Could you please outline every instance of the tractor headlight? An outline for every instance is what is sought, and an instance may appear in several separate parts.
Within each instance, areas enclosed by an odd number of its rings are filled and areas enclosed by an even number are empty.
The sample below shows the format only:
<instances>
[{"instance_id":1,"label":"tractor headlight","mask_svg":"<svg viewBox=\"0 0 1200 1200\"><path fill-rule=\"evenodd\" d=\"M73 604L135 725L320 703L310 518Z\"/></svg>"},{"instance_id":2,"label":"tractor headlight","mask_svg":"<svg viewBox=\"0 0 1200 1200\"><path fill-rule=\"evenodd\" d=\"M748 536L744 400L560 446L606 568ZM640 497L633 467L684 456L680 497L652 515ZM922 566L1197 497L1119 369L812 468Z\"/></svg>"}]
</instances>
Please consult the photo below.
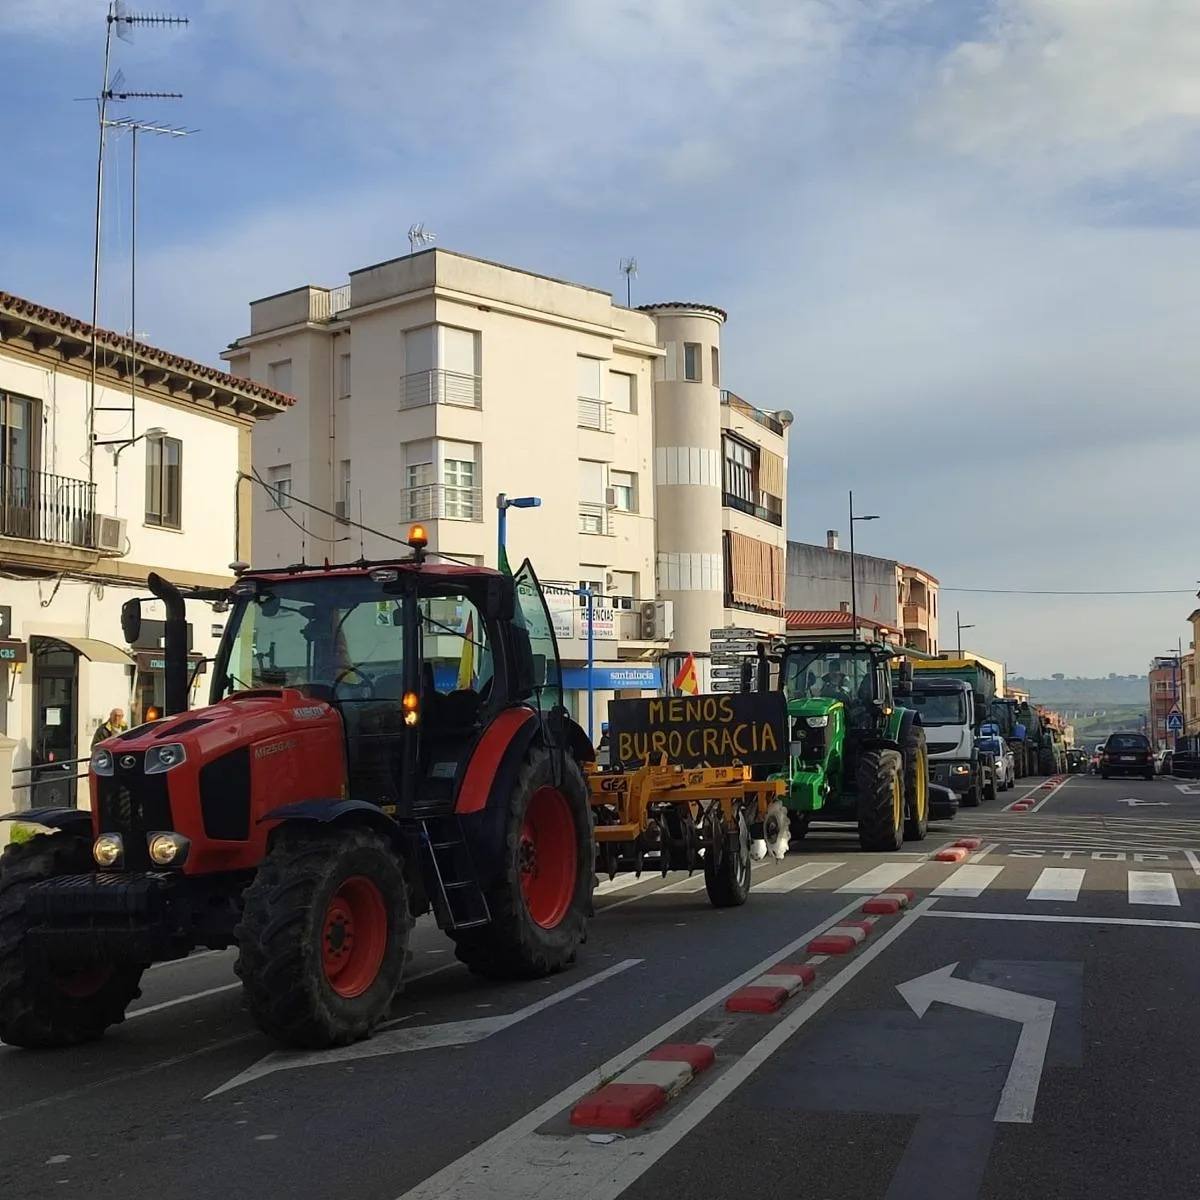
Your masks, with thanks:
<instances>
[{"instance_id":1,"label":"tractor headlight","mask_svg":"<svg viewBox=\"0 0 1200 1200\"><path fill-rule=\"evenodd\" d=\"M151 861L158 866L181 865L186 857L190 844L187 838L173 832L159 832L148 835L148 851Z\"/></svg>"},{"instance_id":2,"label":"tractor headlight","mask_svg":"<svg viewBox=\"0 0 1200 1200\"><path fill-rule=\"evenodd\" d=\"M964 764L960 764L953 766L952 771L953 775L965 775L969 774L969 767Z\"/></svg>"},{"instance_id":3,"label":"tractor headlight","mask_svg":"<svg viewBox=\"0 0 1200 1200\"><path fill-rule=\"evenodd\" d=\"M828 724L828 716L814 716L805 718L807 725L811 728L825 728Z\"/></svg>"},{"instance_id":4,"label":"tractor headlight","mask_svg":"<svg viewBox=\"0 0 1200 1200\"><path fill-rule=\"evenodd\" d=\"M123 841L119 834L108 833L99 835L95 840L92 851L94 860L100 868L111 868L121 866L124 855Z\"/></svg>"},{"instance_id":5,"label":"tractor headlight","mask_svg":"<svg viewBox=\"0 0 1200 1200\"><path fill-rule=\"evenodd\" d=\"M113 756L109 750L98 747L92 754L90 765L92 771L99 776L113 776L114 766Z\"/></svg>"},{"instance_id":6,"label":"tractor headlight","mask_svg":"<svg viewBox=\"0 0 1200 1200\"><path fill-rule=\"evenodd\" d=\"M162 773L170 770L186 760L186 754L184 746L179 743L170 743L150 749L146 754L144 770L146 775Z\"/></svg>"}]
</instances>

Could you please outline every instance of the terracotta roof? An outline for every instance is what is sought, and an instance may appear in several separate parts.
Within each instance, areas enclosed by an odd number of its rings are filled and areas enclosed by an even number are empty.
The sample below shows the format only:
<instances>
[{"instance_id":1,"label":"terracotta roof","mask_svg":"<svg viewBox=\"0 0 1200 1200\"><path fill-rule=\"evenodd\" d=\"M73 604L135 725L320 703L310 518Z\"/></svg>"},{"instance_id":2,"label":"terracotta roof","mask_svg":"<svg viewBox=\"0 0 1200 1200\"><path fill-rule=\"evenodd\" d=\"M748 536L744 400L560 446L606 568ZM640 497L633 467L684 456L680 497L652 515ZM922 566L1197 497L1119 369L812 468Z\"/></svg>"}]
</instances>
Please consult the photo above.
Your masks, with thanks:
<instances>
[{"instance_id":1,"label":"terracotta roof","mask_svg":"<svg viewBox=\"0 0 1200 1200\"><path fill-rule=\"evenodd\" d=\"M653 313L658 310L676 308L693 310L715 314L723 321L727 320L727 312L719 307L700 302L684 301L666 301L636 306L638 311Z\"/></svg>"},{"instance_id":2,"label":"terracotta roof","mask_svg":"<svg viewBox=\"0 0 1200 1200\"><path fill-rule=\"evenodd\" d=\"M902 562L898 564L903 570L911 571L923 576L929 581L940 586L940 581L929 572L922 568Z\"/></svg>"},{"instance_id":3,"label":"terracotta roof","mask_svg":"<svg viewBox=\"0 0 1200 1200\"><path fill-rule=\"evenodd\" d=\"M848 611L834 610L786 610L785 614L787 630L812 629L851 629L853 622L852 614ZM858 626L867 626L880 629L892 629L892 627L860 614L858 618Z\"/></svg>"},{"instance_id":4,"label":"terracotta roof","mask_svg":"<svg viewBox=\"0 0 1200 1200\"><path fill-rule=\"evenodd\" d=\"M284 408L295 405L295 398L248 379L231 375L224 371L140 342L132 343L130 338L112 331L97 328L97 343L126 354L134 344L139 360L192 376ZM0 317L6 314L19 317L46 327L90 341L92 334L91 323L0 290Z\"/></svg>"}]
</instances>

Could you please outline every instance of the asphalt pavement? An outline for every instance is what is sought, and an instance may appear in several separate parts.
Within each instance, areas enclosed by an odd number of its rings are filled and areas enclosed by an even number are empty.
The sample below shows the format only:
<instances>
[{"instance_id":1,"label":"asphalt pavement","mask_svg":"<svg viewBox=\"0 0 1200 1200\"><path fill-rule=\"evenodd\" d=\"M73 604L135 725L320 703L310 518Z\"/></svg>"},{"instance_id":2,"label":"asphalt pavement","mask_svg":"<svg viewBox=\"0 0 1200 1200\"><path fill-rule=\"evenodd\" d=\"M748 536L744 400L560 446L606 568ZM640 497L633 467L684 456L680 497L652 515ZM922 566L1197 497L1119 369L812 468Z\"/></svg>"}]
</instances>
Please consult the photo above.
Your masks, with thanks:
<instances>
[{"instance_id":1,"label":"asphalt pavement","mask_svg":"<svg viewBox=\"0 0 1200 1200\"><path fill-rule=\"evenodd\" d=\"M505 986L478 981L455 962L449 942L425 919L415 931L408 986L387 1026L368 1042L319 1055L278 1050L244 1015L229 953L205 954L150 970L128 1020L98 1044L44 1054L0 1047L0 1195L18 1197L300 1197L374 1200L532 1197L714 1200L736 1195L897 1200L1027 1200L1028 1196L1190 1198L1200 1195L1200 1145L1194 1135L1196 999L1200 981L1200 783L1072 777L1061 783L1031 779L892 855L861 853L848 829L819 826L780 863L756 864L750 901L740 909L712 910L698 875L603 882L590 937L576 968L553 979ZM636 1128L572 1127L574 1106L664 1044L710 1047L715 1061ZM899 888L913 892L906 910L877 916L863 940L843 955L809 952L811 939L861 914L864 901ZM763 976L803 967L815 976L775 1013L726 1012L726 998ZM980 840L959 862L935 861L934 853L969 834Z\"/></svg>"}]
</instances>

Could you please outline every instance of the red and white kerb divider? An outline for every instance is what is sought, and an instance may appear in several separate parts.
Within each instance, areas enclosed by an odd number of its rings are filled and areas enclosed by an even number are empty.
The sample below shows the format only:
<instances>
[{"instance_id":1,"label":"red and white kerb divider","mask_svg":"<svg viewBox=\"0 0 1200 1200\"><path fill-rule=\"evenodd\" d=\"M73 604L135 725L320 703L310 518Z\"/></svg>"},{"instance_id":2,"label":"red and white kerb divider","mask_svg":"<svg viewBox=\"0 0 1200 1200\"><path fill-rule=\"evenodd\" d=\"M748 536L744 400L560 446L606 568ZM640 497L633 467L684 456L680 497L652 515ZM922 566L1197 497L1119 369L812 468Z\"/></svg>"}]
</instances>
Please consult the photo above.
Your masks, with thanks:
<instances>
[{"instance_id":1,"label":"red and white kerb divider","mask_svg":"<svg viewBox=\"0 0 1200 1200\"><path fill-rule=\"evenodd\" d=\"M664 1043L574 1105L569 1122L579 1128L605 1130L637 1128L716 1062L715 1040L696 1043ZM765 1016L779 1011L787 1001L817 981L817 967L833 956L848 954L869 937L879 916L898 914L912 902L916 893L909 889L895 889L867 899L860 910L865 914L862 920L843 920L807 943L808 959L803 962L774 964L765 973L728 995L724 1007L728 1013Z\"/></svg>"},{"instance_id":2,"label":"red and white kerb divider","mask_svg":"<svg viewBox=\"0 0 1200 1200\"><path fill-rule=\"evenodd\" d=\"M1068 782L1069 776L1053 776L1042 783L1020 798L1012 802L1001 811L1007 812L1025 812L1039 808ZM1039 792L1047 793L1039 800L1037 797Z\"/></svg>"}]
</instances>

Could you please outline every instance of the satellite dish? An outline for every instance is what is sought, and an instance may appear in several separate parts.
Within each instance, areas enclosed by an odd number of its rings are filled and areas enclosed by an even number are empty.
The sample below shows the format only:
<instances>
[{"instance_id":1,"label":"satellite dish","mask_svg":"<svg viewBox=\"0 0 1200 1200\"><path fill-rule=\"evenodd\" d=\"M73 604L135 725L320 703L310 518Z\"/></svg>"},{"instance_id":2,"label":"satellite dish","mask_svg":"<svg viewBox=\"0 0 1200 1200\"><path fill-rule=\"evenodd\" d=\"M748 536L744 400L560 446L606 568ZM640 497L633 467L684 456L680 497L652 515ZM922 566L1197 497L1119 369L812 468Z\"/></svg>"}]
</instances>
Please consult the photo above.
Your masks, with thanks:
<instances>
[{"instance_id":1,"label":"satellite dish","mask_svg":"<svg viewBox=\"0 0 1200 1200\"><path fill-rule=\"evenodd\" d=\"M794 421L794 414L789 410L778 410L775 415L781 424L786 428L790 427Z\"/></svg>"}]
</instances>

